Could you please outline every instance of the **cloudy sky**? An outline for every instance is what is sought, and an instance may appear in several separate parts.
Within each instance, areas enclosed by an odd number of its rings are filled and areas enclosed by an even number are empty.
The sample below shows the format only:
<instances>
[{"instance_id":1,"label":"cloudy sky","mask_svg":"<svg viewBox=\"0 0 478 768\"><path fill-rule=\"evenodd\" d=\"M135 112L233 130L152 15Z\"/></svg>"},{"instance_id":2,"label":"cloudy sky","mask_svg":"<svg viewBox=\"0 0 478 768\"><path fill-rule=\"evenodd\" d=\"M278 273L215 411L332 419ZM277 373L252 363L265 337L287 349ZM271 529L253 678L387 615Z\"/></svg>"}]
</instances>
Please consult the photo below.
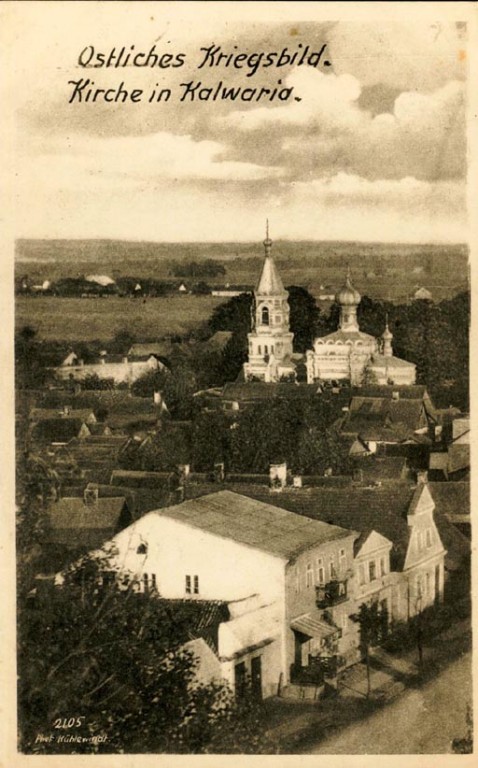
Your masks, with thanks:
<instances>
[{"instance_id":1,"label":"cloudy sky","mask_svg":"<svg viewBox=\"0 0 478 768\"><path fill-rule=\"evenodd\" d=\"M460 242L466 239L465 193L466 153L465 128L466 26L459 22L421 20L410 11L397 21L314 21L318 3L297 4L297 11L270 3L241 8L209 3L191 8L157 3L14 3L8 10L11 28L12 96L15 102L16 237L97 237L175 241L261 240L266 216L270 219L273 238L341 240ZM248 78L247 71L220 67L197 69L202 49L214 43L230 53L309 49L317 52L325 42L328 66L297 66L265 69ZM215 87L220 80L231 87L277 87L279 79L301 99L269 102L179 102L183 82L201 81L203 87ZM133 45L137 53L154 45L159 53L185 54L185 65L177 68L81 68L77 56L87 45L102 53ZM169 102L125 104L67 103L73 88L67 81L88 77L100 88L113 88L123 81L129 89L141 87L147 95L156 84L173 92Z\"/></svg>"}]
</instances>

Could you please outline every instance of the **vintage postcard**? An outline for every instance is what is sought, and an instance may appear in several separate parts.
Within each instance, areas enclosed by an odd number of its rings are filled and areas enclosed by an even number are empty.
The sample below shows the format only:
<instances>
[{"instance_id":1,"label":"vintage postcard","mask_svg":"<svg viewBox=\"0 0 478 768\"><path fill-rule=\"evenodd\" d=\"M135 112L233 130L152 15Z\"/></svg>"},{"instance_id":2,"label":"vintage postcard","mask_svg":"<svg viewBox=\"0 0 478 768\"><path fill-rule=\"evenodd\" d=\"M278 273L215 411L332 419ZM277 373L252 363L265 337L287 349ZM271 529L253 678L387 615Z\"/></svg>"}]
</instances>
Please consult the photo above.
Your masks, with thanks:
<instances>
[{"instance_id":1,"label":"vintage postcard","mask_svg":"<svg viewBox=\"0 0 478 768\"><path fill-rule=\"evenodd\" d=\"M476 241L476 95L477 5L472 3L50 2L2 2L4 241L2 260L4 466L3 607L4 666L3 765L170 765L172 760L203 765L264 760L334 765L416 761L419 766L473 761L471 432L470 339Z\"/></svg>"}]
</instances>

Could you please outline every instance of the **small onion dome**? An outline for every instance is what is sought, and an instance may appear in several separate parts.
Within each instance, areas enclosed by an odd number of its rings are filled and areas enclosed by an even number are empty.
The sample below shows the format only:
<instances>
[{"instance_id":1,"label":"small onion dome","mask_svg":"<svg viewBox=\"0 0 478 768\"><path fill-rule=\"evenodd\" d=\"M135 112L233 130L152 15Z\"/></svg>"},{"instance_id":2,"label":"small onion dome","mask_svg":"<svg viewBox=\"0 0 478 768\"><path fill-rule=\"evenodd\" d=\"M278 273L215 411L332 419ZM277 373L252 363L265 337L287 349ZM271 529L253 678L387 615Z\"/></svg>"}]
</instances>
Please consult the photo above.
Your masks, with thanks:
<instances>
[{"instance_id":1,"label":"small onion dome","mask_svg":"<svg viewBox=\"0 0 478 768\"><path fill-rule=\"evenodd\" d=\"M393 335L388 326L388 323L382 335L382 339L387 340L391 340L393 339Z\"/></svg>"},{"instance_id":2,"label":"small onion dome","mask_svg":"<svg viewBox=\"0 0 478 768\"><path fill-rule=\"evenodd\" d=\"M360 304L361 296L357 290L353 286L351 281L349 272L344 285L337 294L336 299L339 304L352 306Z\"/></svg>"}]
</instances>

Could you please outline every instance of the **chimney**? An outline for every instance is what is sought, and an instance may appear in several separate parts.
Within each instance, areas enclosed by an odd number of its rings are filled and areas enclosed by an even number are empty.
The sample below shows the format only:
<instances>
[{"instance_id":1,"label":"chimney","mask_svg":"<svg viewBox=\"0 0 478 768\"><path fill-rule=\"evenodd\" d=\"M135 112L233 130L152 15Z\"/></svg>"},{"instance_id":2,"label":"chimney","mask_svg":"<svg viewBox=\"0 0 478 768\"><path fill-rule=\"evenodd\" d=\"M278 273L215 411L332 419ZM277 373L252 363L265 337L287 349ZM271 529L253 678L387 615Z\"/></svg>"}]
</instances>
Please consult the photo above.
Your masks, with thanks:
<instances>
[{"instance_id":1,"label":"chimney","mask_svg":"<svg viewBox=\"0 0 478 768\"><path fill-rule=\"evenodd\" d=\"M269 484L271 490L281 491L285 487L287 483L287 464L284 462L277 464L270 464L269 475Z\"/></svg>"},{"instance_id":2,"label":"chimney","mask_svg":"<svg viewBox=\"0 0 478 768\"><path fill-rule=\"evenodd\" d=\"M160 406L162 402L162 396L160 391L154 391L153 396L153 401L154 405Z\"/></svg>"},{"instance_id":3,"label":"chimney","mask_svg":"<svg viewBox=\"0 0 478 768\"><path fill-rule=\"evenodd\" d=\"M224 482L225 476L225 467L224 462L215 462L214 467L214 473L215 481L218 482Z\"/></svg>"},{"instance_id":4,"label":"chimney","mask_svg":"<svg viewBox=\"0 0 478 768\"><path fill-rule=\"evenodd\" d=\"M128 356L123 356L122 360L123 364L128 364Z\"/></svg>"},{"instance_id":5,"label":"chimney","mask_svg":"<svg viewBox=\"0 0 478 768\"><path fill-rule=\"evenodd\" d=\"M92 506L96 504L98 500L99 493L97 488L91 488L87 487L84 491L83 501L86 506Z\"/></svg>"},{"instance_id":6,"label":"chimney","mask_svg":"<svg viewBox=\"0 0 478 768\"><path fill-rule=\"evenodd\" d=\"M180 483L183 483L188 477L190 473L190 465L188 464L179 464L178 467L178 472L180 480Z\"/></svg>"},{"instance_id":7,"label":"chimney","mask_svg":"<svg viewBox=\"0 0 478 768\"><path fill-rule=\"evenodd\" d=\"M418 470L417 473L417 485L423 484L427 484L428 480L428 474L427 470Z\"/></svg>"},{"instance_id":8,"label":"chimney","mask_svg":"<svg viewBox=\"0 0 478 768\"><path fill-rule=\"evenodd\" d=\"M303 487L303 483L302 476L300 475L294 475L293 478L293 488L301 488Z\"/></svg>"},{"instance_id":9,"label":"chimney","mask_svg":"<svg viewBox=\"0 0 478 768\"><path fill-rule=\"evenodd\" d=\"M63 415L65 416L69 416L71 413L71 406L69 405L64 405L63 408Z\"/></svg>"},{"instance_id":10,"label":"chimney","mask_svg":"<svg viewBox=\"0 0 478 768\"><path fill-rule=\"evenodd\" d=\"M393 391L392 394L392 400L394 401L398 401L400 398L400 392L398 391Z\"/></svg>"}]
</instances>

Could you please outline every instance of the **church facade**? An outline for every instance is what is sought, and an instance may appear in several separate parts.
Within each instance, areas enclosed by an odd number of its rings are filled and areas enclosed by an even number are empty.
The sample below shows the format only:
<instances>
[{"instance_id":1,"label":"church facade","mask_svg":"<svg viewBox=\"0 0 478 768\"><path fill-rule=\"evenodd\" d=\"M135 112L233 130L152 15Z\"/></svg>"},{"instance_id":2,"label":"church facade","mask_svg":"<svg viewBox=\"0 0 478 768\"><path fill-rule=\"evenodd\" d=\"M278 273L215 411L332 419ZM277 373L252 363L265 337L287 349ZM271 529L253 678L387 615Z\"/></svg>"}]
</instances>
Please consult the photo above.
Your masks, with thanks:
<instances>
[{"instance_id":1,"label":"church facade","mask_svg":"<svg viewBox=\"0 0 478 768\"><path fill-rule=\"evenodd\" d=\"M416 380L416 368L414 364L394 356L392 343L393 337L387 323L383 334L378 339L361 331L358 323L357 310L362 297L352 284L349 270L345 283L336 296L336 300L340 307L340 318L338 330L323 337L315 338L313 349L306 352L308 382L335 380L349 380L352 386L360 386L366 383L382 385L413 385Z\"/></svg>"},{"instance_id":2,"label":"church facade","mask_svg":"<svg viewBox=\"0 0 478 768\"><path fill-rule=\"evenodd\" d=\"M360 293L353 287L349 270L344 285L337 294L336 300L340 307L340 319L337 331L314 340L313 349L306 352L305 361L308 384L344 380L357 387L366 384L391 385L413 385L416 380L416 368L414 364L393 355L393 336L387 323L383 334L378 339L360 330L357 315L357 310L361 300ZM251 322L252 328L248 336L248 360L244 365L244 377L246 381L263 381L268 382L291 381L296 380L297 364L304 364L304 355L293 353L293 334L290 330L288 294L284 287L271 253L272 242L267 231L264 242L265 258L260 279L254 294Z\"/></svg>"},{"instance_id":3,"label":"church facade","mask_svg":"<svg viewBox=\"0 0 478 768\"><path fill-rule=\"evenodd\" d=\"M246 381L257 380L273 382L295 377L295 363L293 359L293 333L290 332L288 294L284 287L271 253L272 242L267 231L263 245L265 249L265 258L259 282L255 291L251 317L252 330L248 335L248 360L244 365L244 376Z\"/></svg>"}]
</instances>

